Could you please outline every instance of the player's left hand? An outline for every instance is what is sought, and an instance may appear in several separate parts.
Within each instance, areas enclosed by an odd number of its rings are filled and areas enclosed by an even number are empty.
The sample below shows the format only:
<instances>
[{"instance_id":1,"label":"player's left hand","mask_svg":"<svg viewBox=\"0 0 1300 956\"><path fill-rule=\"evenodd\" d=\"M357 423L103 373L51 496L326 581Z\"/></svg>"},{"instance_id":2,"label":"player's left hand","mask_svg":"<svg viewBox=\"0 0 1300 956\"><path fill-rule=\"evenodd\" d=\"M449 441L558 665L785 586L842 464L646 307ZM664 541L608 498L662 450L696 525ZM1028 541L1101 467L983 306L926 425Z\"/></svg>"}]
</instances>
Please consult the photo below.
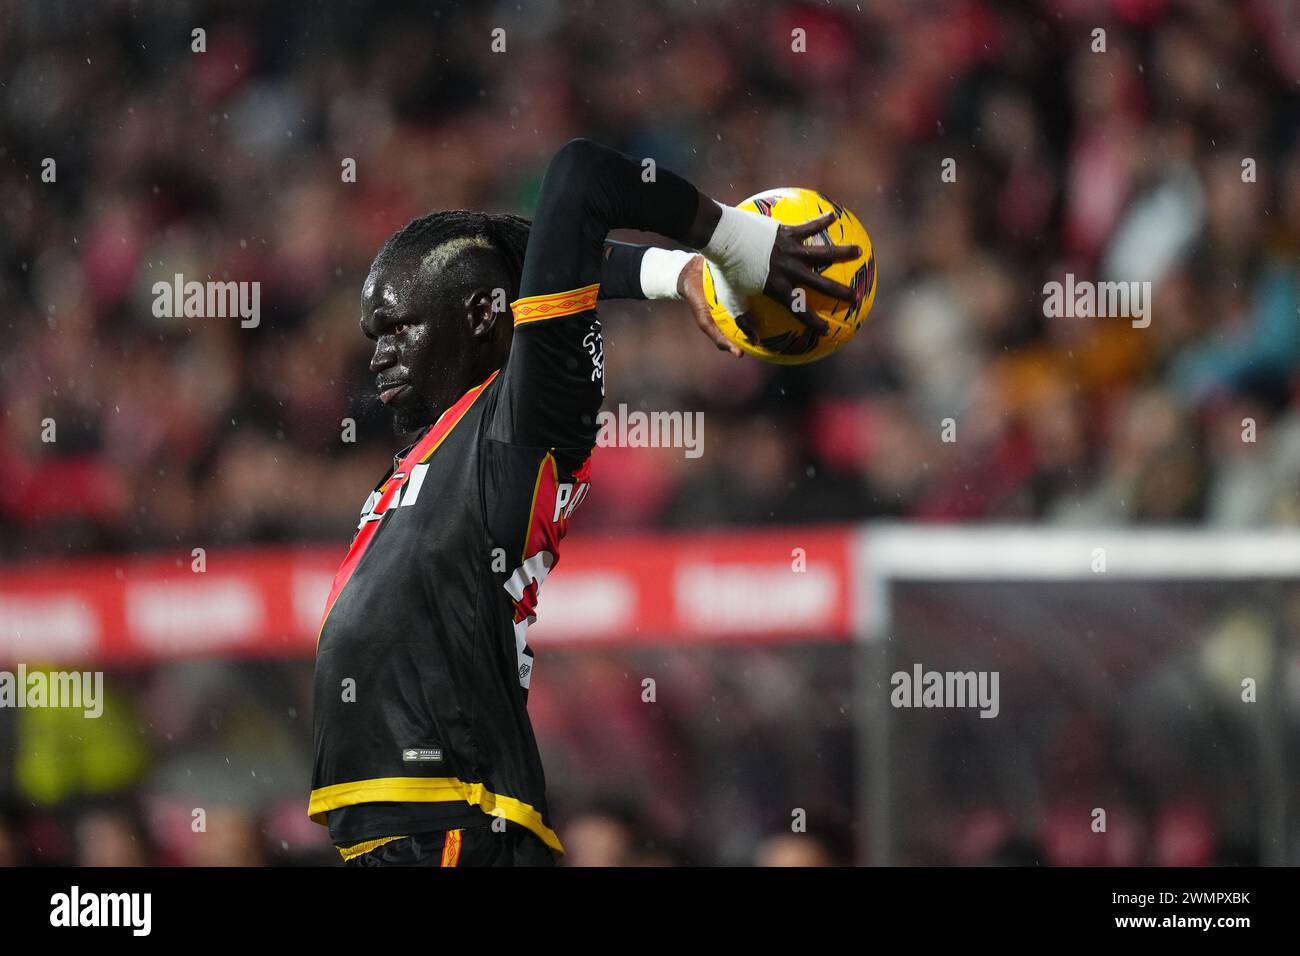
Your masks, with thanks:
<instances>
[{"instance_id":1,"label":"player's left hand","mask_svg":"<svg viewBox=\"0 0 1300 956\"><path fill-rule=\"evenodd\" d=\"M805 241L828 228L837 217L835 212L829 213L799 225L780 225L772 251L768 276L764 289L764 294L789 308L794 315L819 334L826 334L828 325L794 291L799 287L850 303L855 296L852 289L816 272L815 267L857 258L862 254L860 247L816 244L806 245Z\"/></svg>"}]
</instances>

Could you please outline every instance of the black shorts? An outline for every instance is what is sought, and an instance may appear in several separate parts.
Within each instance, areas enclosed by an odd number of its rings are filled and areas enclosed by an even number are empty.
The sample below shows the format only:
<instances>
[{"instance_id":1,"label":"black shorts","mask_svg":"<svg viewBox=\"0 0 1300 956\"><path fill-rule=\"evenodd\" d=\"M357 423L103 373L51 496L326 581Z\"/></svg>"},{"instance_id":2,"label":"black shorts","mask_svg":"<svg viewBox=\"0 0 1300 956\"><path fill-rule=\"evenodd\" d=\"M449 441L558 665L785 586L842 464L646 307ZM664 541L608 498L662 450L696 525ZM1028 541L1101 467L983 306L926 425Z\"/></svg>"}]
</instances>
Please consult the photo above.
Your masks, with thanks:
<instances>
[{"instance_id":1,"label":"black shorts","mask_svg":"<svg viewBox=\"0 0 1300 956\"><path fill-rule=\"evenodd\" d=\"M503 821L504 826L487 825L386 838L338 848L347 866L405 866L428 867L478 866L491 867L527 866L553 866L556 862L555 854L542 840L525 828Z\"/></svg>"}]
</instances>

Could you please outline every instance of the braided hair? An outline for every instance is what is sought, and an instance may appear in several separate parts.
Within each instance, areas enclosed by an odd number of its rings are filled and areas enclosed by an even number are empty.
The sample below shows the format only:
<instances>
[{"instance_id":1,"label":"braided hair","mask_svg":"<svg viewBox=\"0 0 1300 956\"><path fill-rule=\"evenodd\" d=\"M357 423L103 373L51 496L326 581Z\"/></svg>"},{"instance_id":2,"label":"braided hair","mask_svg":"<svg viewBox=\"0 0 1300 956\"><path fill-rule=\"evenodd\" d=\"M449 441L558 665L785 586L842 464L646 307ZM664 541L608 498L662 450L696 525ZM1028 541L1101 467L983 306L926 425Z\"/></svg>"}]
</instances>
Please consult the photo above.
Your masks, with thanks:
<instances>
[{"instance_id":1,"label":"braided hair","mask_svg":"<svg viewBox=\"0 0 1300 956\"><path fill-rule=\"evenodd\" d=\"M531 224L529 220L513 214L495 214L464 210L442 210L415 219L388 238L377 258L412 256L417 261L447 242L462 239L486 241L501 259L511 279L510 300L517 298L521 281L524 258Z\"/></svg>"}]
</instances>

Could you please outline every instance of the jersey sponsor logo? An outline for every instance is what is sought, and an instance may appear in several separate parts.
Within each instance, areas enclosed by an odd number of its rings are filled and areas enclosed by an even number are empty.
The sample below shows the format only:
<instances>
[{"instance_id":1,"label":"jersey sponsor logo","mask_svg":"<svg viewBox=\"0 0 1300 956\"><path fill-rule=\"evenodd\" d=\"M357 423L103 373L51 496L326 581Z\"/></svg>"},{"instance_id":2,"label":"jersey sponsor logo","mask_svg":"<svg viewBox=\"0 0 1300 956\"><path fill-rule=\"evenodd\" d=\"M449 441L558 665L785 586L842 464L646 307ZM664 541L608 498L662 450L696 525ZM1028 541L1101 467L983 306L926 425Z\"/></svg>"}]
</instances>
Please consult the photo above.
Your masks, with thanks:
<instances>
[{"instance_id":1,"label":"jersey sponsor logo","mask_svg":"<svg viewBox=\"0 0 1300 956\"><path fill-rule=\"evenodd\" d=\"M534 655L526 640L527 627L537 618L536 610L540 587L558 561L560 541L566 533L572 513L585 498L589 490L590 458L586 460L570 481L560 482L555 456L547 454L540 465L521 565L509 575L503 586L515 605L514 630L520 686L526 690L530 687Z\"/></svg>"},{"instance_id":2,"label":"jersey sponsor logo","mask_svg":"<svg viewBox=\"0 0 1300 956\"><path fill-rule=\"evenodd\" d=\"M590 481L570 482L560 484L556 492L554 512L551 519L553 523L568 519L587 494L590 487Z\"/></svg>"},{"instance_id":3,"label":"jersey sponsor logo","mask_svg":"<svg viewBox=\"0 0 1300 956\"><path fill-rule=\"evenodd\" d=\"M412 506L417 501L430 464L416 464L409 473L400 470L391 475L381 488L371 493L362 508L358 529L369 522L381 520L391 508Z\"/></svg>"},{"instance_id":4,"label":"jersey sponsor logo","mask_svg":"<svg viewBox=\"0 0 1300 956\"><path fill-rule=\"evenodd\" d=\"M410 485L401 499L401 504L412 505L417 500L427 469L427 462L481 394L499 374L498 369L479 385L470 390L439 418L414 447L395 467L395 473L405 475L409 467L410 473L407 480L396 482L389 479L368 499L356 534L333 580L317 638L318 646L331 610L376 534L379 526L376 520L368 519L367 515L382 517L394 503L404 485Z\"/></svg>"}]
</instances>

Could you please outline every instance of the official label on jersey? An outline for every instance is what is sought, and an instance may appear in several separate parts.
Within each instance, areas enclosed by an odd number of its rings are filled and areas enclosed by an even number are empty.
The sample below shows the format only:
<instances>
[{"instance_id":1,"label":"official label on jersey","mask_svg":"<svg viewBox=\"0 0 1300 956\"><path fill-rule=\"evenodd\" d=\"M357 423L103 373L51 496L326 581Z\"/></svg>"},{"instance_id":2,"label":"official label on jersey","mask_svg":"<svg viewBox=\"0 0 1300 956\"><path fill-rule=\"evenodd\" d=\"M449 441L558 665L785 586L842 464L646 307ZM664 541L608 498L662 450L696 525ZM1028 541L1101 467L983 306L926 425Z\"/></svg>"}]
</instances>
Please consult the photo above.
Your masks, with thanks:
<instances>
[{"instance_id":1,"label":"official label on jersey","mask_svg":"<svg viewBox=\"0 0 1300 956\"><path fill-rule=\"evenodd\" d=\"M441 762L443 759L443 748L408 748L403 750L403 761L408 762Z\"/></svg>"}]
</instances>

